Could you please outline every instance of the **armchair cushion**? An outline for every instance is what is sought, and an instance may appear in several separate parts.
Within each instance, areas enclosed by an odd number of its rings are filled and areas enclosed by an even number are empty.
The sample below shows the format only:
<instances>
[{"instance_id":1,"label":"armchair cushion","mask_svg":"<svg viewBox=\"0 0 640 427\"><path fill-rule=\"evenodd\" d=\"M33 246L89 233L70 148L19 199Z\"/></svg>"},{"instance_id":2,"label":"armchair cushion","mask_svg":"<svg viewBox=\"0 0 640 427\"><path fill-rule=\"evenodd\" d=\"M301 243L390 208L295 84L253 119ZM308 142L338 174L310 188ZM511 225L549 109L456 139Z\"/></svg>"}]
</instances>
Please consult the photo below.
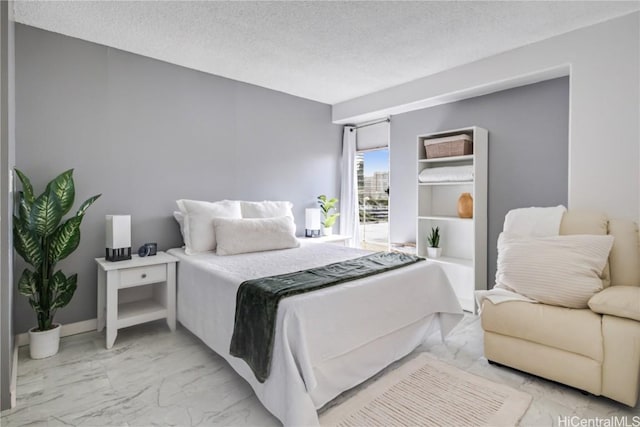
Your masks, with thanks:
<instances>
[{"instance_id":1,"label":"armchair cushion","mask_svg":"<svg viewBox=\"0 0 640 427\"><path fill-rule=\"evenodd\" d=\"M612 285L634 286L640 286L640 254L640 241L638 238L638 227L633 221L627 220L612 219L609 223L609 233L615 237L615 243L611 251L610 259L611 273L611 281Z\"/></svg>"},{"instance_id":2,"label":"armchair cushion","mask_svg":"<svg viewBox=\"0 0 640 427\"><path fill-rule=\"evenodd\" d=\"M513 301L494 304L485 299L482 310L481 324L484 331L518 339L557 349L563 350L601 362L603 358L603 339L600 333L601 327L601 316L588 309L571 309L562 307L518 301ZM528 356L523 354L523 359Z\"/></svg>"},{"instance_id":3,"label":"armchair cushion","mask_svg":"<svg viewBox=\"0 0 640 427\"><path fill-rule=\"evenodd\" d=\"M588 234L601 235L608 235L608 219L606 215L601 213L577 210L570 210L564 213L560 228L560 235ZM606 288L610 286L610 264L608 261L602 272L602 279L603 287Z\"/></svg>"},{"instance_id":4,"label":"armchair cushion","mask_svg":"<svg viewBox=\"0 0 640 427\"><path fill-rule=\"evenodd\" d=\"M560 235L586 234L603 235L608 234L608 219L605 214L578 210L572 210L564 213L560 228Z\"/></svg>"},{"instance_id":5,"label":"armchair cushion","mask_svg":"<svg viewBox=\"0 0 640 427\"><path fill-rule=\"evenodd\" d=\"M640 287L636 286L611 286L596 294L589 300L588 304L590 309L596 313L610 315L640 321Z\"/></svg>"}]
</instances>

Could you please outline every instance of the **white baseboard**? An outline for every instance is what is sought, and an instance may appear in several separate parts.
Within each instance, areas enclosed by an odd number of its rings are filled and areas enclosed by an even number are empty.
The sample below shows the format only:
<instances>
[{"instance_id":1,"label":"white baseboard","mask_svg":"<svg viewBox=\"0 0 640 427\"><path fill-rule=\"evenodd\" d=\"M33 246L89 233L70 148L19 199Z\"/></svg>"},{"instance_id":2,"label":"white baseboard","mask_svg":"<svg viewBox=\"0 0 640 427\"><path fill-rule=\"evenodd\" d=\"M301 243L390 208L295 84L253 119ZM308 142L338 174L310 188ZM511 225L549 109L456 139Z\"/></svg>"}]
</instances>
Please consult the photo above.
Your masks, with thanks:
<instances>
[{"instance_id":1,"label":"white baseboard","mask_svg":"<svg viewBox=\"0 0 640 427\"><path fill-rule=\"evenodd\" d=\"M97 318L87 320L73 323L69 324L63 324L61 327L60 336L62 337L93 331L97 329ZM24 346L29 344L29 337L28 333L24 333L16 335L16 341L17 345L14 347Z\"/></svg>"}]
</instances>

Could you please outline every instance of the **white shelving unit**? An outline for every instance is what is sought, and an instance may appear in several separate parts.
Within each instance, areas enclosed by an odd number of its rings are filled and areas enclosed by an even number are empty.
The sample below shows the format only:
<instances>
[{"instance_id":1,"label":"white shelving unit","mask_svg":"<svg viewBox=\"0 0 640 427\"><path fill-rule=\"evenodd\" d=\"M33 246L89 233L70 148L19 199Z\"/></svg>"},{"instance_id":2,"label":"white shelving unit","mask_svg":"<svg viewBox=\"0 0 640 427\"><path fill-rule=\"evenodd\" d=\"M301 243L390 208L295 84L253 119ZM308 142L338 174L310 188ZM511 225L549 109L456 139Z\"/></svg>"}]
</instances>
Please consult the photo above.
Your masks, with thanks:
<instances>
[{"instance_id":1,"label":"white shelving unit","mask_svg":"<svg viewBox=\"0 0 640 427\"><path fill-rule=\"evenodd\" d=\"M470 127L418 136L417 141L418 156L416 181L417 185L417 234L416 239L418 256L427 257L427 238L433 226L440 228L442 256L428 261L440 264L447 276L464 310L477 314L474 291L487 289L486 269L487 221L488 144L488 131L478 127ZM424 140L461 134L462 132L473 138L473 154L468 155L427 159L424 144ZM423 169L472 164L474 173L474 181L455 182L419 183L417 177ZM457 214L458 197L464 192L472 193L473 201L473 218L459 218Z\"/></svg>"}]
</instances>

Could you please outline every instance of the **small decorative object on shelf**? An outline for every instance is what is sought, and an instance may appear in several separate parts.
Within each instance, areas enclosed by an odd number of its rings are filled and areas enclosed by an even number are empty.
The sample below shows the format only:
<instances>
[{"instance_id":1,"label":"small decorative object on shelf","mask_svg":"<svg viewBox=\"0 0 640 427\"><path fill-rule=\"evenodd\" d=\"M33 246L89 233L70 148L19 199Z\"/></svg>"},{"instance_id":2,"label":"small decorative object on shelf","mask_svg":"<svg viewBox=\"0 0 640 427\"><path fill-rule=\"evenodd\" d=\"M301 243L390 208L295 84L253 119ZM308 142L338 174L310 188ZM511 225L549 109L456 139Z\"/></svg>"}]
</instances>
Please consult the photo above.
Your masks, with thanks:
<instances>
[{"instance_id":1,"label":"small decorative object on shelf","mask_svg":"<svg viewBox=\"0 0 640 427\"><path fill-rule=\"evenodd\" d=\"M457 207L458 216L461 218L473 218L473 198L469 192L463 192L460 196L458 200Z\"/></svg>"},{"instance_id":2,"label":"small decorative object on shelf","mask_svg":"<svg viewBox=\"0 0 640 427\"><path fill-rule=\"evenodd\" d=\"M106 215L106 242L105 257L107 261L116 261L131 260L131 215Z\"/></svg>"},{"instance_id":3,"label":"small decorative object on shelf","mask_svg":"<svg viewBox=\"0 0 640 427\"><path fill-rule=\"evenodd\" d=\"M340 214L336 212L331 214L331 211L336 210L335 206L339 200L337 198L333 198L329 199L324 195L320 195L318 198L318 203L320 206L323 218L321 222L323 227L323 234L327 236L332 234L332 228Z\"/></svg>"},{"instance_id":4,"label":"small decorative object on shelf","mask_svg":"<svg viewBox=\"0 0 640 427\"><path fill-rule=\"evenodd\" d=\"M443 249L439 247L440 238L439 227L432 227L431 232L427 239L428 242L427 253L428 258L439 258Z\"/></svg>"},{"instance_id":5,"label":"small decorative object on shelf","mask_svg":"<svg viewBox=\"0 0 640 427\"><path fill-rule=\"evenodd\" d=\"M317 208L307 208L305 211L305 237L320 237L321 225L321 210Z\"/></svg>"}]
</instances>

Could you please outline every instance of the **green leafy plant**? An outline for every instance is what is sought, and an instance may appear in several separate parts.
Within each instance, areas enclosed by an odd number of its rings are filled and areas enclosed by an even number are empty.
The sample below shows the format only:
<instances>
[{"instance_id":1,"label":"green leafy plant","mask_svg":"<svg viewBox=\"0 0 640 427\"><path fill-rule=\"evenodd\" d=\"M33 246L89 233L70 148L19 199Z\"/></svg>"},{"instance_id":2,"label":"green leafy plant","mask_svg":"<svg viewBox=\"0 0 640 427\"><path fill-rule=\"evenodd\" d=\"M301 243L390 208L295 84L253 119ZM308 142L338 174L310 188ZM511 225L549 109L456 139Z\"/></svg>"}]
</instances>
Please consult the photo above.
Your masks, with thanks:
<instances>
[{"instance_id":1,"label":"green leafy plant","mask_svg":"<svg viewBox=\"0 0 640 427\"><path fill-rule=\"evenodd\" d=\"M432 227L431 232L427 239L429 247L438 248L440 239L439 227Z\"/></svg>"},{"instance_id":2,"label":"green leafy plant","mask_svg":"<svg viewBox=\"0 0 640 427\"><path fill-rule=\"evenodd\" d=\"M18 291L29 299L30 304L37 316L37 331L45 331L53 328L53 318L57 310L69 303L77 287L77 273L68 277L60 270L55 270L56 264L70 255L80 244L80 225L87 209L99 198L100 194L91 197L82 203L75 215L62 222L64 216L70 211L75 199L75 187L73 179L73 169L64 172L48 183L44 192L36 198L30 179L19 170L14 169L22 185L22 190L18 194L18 215L13 215L13 233L15 250L33 269L25 268L18 282Z\"/></svg>"},{"instance_id":3,"label":"green leafy plant","mask_svg":"<svg viewBox=\"0 0 640 427\"><path fill-rule=\"evenodd\" d=\"M318 203L322 212L323 219L321 224L326 228L332 227L335 223L340 214L336 212L337 213L331 213L332 210L336 210L336 205L338 202L338 198L333 198L329 199L324 195L320 195L318 198Z\"/></svg>"}]
</instances>

